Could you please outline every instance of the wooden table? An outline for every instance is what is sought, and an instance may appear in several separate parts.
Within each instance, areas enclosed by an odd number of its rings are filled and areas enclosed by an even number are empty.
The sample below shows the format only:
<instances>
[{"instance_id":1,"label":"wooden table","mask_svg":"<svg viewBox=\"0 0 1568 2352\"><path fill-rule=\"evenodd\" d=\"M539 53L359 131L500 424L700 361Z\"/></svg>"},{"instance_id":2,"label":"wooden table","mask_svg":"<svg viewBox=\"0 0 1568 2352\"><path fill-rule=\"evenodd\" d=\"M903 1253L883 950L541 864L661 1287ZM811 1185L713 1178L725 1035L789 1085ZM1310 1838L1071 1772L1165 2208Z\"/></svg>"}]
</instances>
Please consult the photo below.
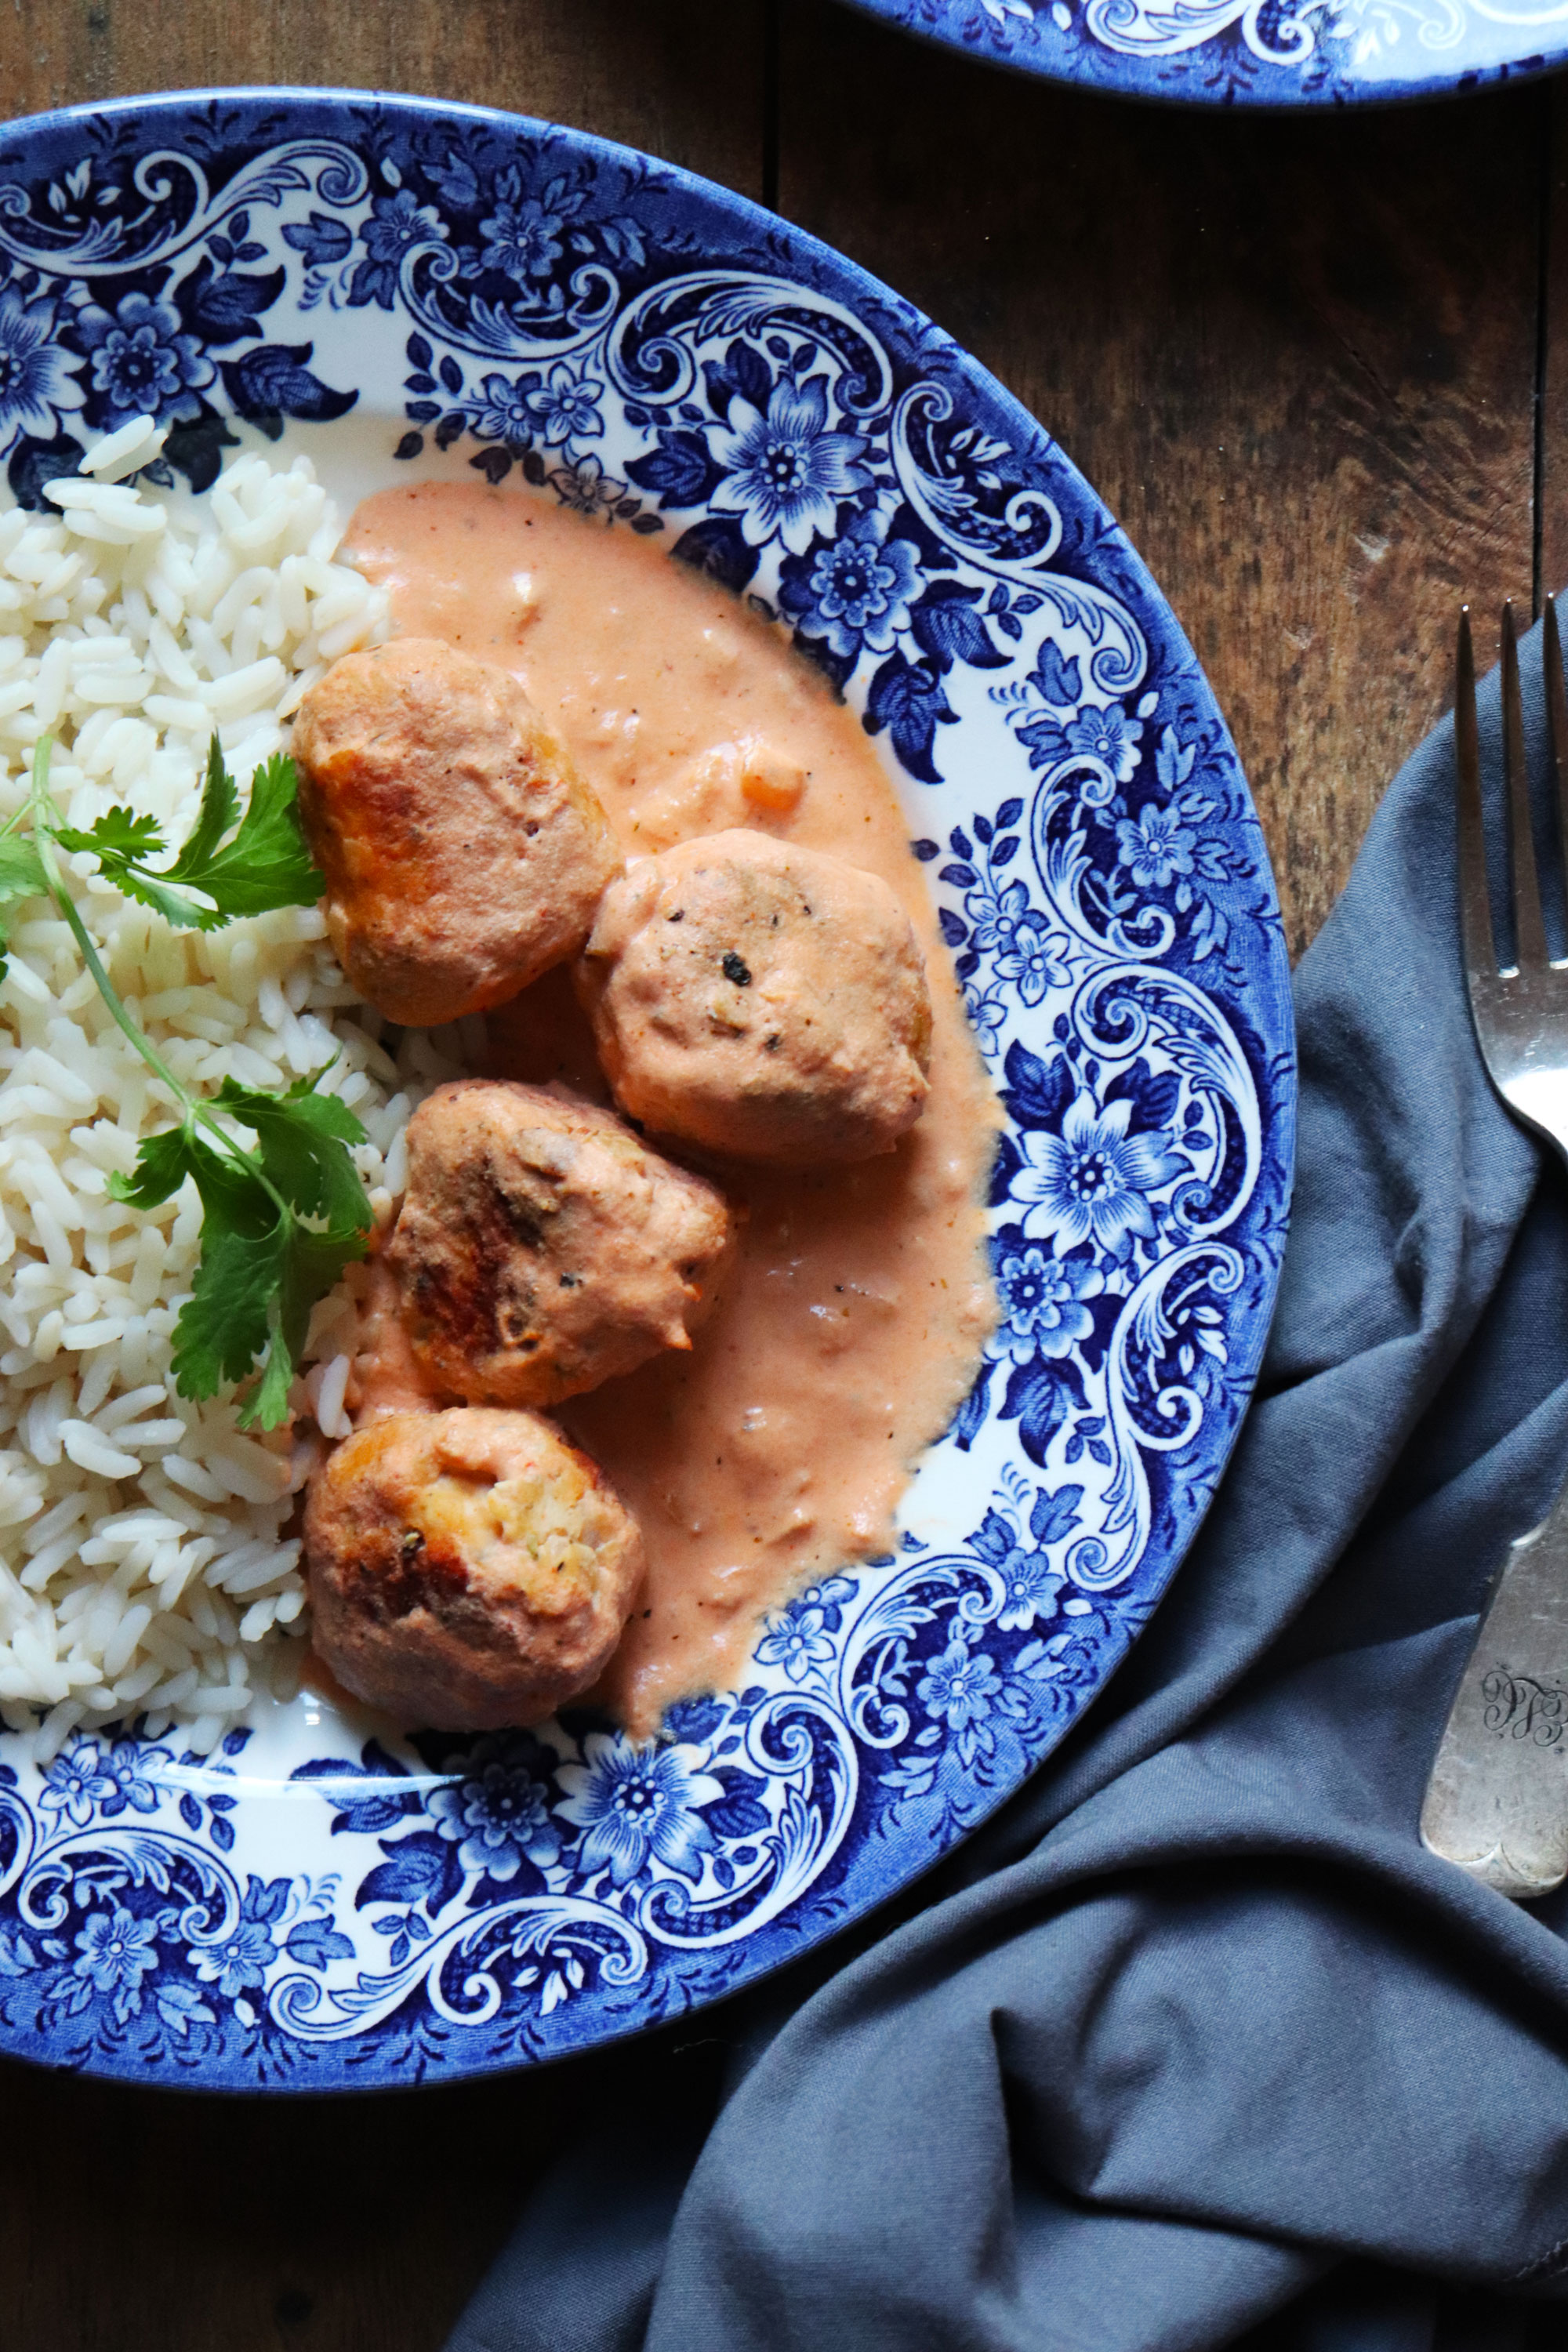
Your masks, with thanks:
<instances>
[{"instance_id":1,"label":"wooden table","mask_svg":"<svg viewBox=\"0 0 1568 2352\"><path fill-rule=\"evenodd\" d=\"M0 93L9 113L163 87L253 83L375 86L489 102L606 133L680 163L773 205L899 287L983 359L1048 425L1123 521L1187 627L1231 724L1268 835L1292 949L1303 948L1331 908L1384 784L1445 706L1455 602L1531 601L1568 574L1568 108L1550 83L1399 112L1294 119L1163 111L1054 90L922 48L819 0L0 0ZM326 2103L207 2101L0 2067L0 2352L434 2352L501 2238L552 2134L585 2099L651 2097L646 2061L604 2060L461 2089Z\"/></svg>"}]
</instances>

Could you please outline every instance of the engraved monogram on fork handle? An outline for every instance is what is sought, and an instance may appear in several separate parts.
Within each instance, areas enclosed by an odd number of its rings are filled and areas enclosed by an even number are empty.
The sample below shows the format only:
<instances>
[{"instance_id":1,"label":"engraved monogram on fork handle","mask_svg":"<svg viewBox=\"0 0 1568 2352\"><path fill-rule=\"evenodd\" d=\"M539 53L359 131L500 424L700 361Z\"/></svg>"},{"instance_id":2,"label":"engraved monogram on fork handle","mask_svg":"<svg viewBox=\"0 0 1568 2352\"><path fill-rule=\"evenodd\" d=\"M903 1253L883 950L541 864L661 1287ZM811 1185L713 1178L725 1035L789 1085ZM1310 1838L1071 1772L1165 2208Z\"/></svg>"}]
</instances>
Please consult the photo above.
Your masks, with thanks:
<instances>
[{"instance_id":1,"label":"engraved monogram on fork handle","mask_svg":"<svg viewBox=\"0 0 1568 2352\"><path fill-rule=\"evenodd\" d=\"M1548 1893L1568 1875L1568 1494L1563 1494L1544 1523L1511 1546L1489 1602L1476 1645L1455 1698L1428 1784L1421 1819L1423 1843L1506 1895L1523 1900Z\"/></svg>"},{"instance_id":2,"label":"engraved monogram on fork handle","mask_svg":"<svg viewBox=\"0 0 1568 2352\"><path fill-rule=\"evenodd\" d=\"M1568 1876L1568 1487L1566 1484L1543 1523L1511 1544L1491 1591L1431 1770L1421 1818L1423 1843L1504 1895L1520 1900L1544 1895ZM1510 1112L1568 1155L1568 963L1549 961L1532 844L1521 704L1512 608L1503 615L1503 731L1515 946L1511 961L1501 965L1495 950L1489 901L1472 648L1468 607L1460 614L1455 717L1458 799L1458 878L1466 973L1478 1044L1489 1075ZM1555 605L1547 599L1543 649L1551 761L1561 841L1568 856L1568 713Z\"/></svg>"}]
</instances>

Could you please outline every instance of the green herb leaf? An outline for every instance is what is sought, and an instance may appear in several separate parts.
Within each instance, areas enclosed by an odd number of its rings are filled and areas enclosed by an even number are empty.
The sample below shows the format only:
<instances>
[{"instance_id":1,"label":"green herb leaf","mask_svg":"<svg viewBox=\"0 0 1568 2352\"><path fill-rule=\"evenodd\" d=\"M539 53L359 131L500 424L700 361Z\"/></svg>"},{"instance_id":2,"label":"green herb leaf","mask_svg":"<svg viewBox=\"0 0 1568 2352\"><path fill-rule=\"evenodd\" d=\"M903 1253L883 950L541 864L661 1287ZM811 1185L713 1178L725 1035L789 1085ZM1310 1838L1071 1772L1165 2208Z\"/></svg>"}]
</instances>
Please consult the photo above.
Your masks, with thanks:
<instances>
[{"instance_id":1,"label":"green herb leaf","mask_svg":"<svg viewBox=\"0 0 1568 2352\"><path fill-rule=\"evenodd\" d=\"M366 1234L357 1227L321 1232L296 1225L279 1265L277 1296L266 1369L258 1390L243 1404L238 1417L241 1427L277 1425L286 1415L288 1391L305 1344L313 1306L337 1284L347 1264L364 1255Z\"/></svg>"},{"instance_id":2,"label":"green herb leaf","mask_svg":"<svg viewBox=\"0 0 1568 2352\"><path fill-rule=\"evenodd\" d=\"M247 1233L225 1225L209 1211L203 1228L202 1255L190 1298L181 1309L174 1332L173 1362L178 1392L195 1401L215 1395L222 1386L238 1384L251 1374L257 1358L268 1350L271 1336L271 1309L279 1290L289 1235L280 1219L265 1231Z\"/></svg>"},{"instance_id":3,"label":"green herb leaf","mask_svg":"<svg viewBox=\"0 0 1568 2352\"><path fill-rule=\"evenodd\" d=\"M223 927L229 919L216 909L163 887L155 877L140 870L128 861L104 858L100 862L100 871L127 897L154 911L174 928L210 931Z\"/></svg>"},{"instance_id":4,"label":"green herb leaf","mask_svg":"<svg viewBox=\"0 0 1568 2352\"><path fill-rule=\"evenodd\" d=\"M171 1198L188 1176L195 1181L203 1202L202 1254L190 1297L175 1322L173 1361L178 1392L197 1402L249 1378L262 1359L262 1380L240 1410L240 1426L273 1427L287 1416L289 1389L307 1336L312 1306L338 1281L346 1264L363 1255L373 1218L346 1147L363 1133L344 1105L314 1093L306 1079L279 1097L226 1082L216 1101L258 1132L258 1154L217 1150L195 1129L194 1118L142 1143L132 1176L110 1179L114 1196L145 1210ZM302 1223L296 1212L333 1216L325 1232Z\"/></svg>"},{"instance_id":5,"label":"green herb leaf","mask_svg":"<svg viewBox=\"0 0 1568 2352\"><path fill-rule=\"evenodd\" d=\"M222 848L211 847L206 793L199 824L166 878L191 884L213 898L225 919L255 914L288 905L314 905L325 891L325 877L315 868L301 831L297 806L297 770L291 757L277 753L252 775L249 801L234 839ZM216 738L209 760L209 792L216 765L223 766ZM231 781L227 788L231 804L236 797Z\"/></svg>"},{"instance_id":6,"label":"green herb leaf","mask_svg":"<svg viewBox=\"0 0 1568 2352\"><path fill-rule=\"evenodd\" d=\"M155 819L116 806L85 830L56 824L50 830L63 849L97 856L100 873L126 896L159 913L177 928L216 929L226 919L219 911L169 888L163 877L146 867L145 859L164 853L166 842Z\"/></svg>"},{"instance_id":7,"label":"green herb leaf","mask_svg":"<svg viewBox=\"0 0 1568 2352\"><path fill-rule=\"evenodd\" d=\"M237 918L290 905L314 905L325 888L324 878L312 865L297 814L297 770L287 755L276 755L255 772L243 817L237 792L216 736L212 739L197 824L172 866L155 872L146 859L162 853L165 845L154 821L117 807L87 830L54 827L62 847L98 856L101 873L127 896L157 912L174 927L213 930ZM226 845L219 844L238 817L238 829ZM204 894L200 900L186 895L192 888Z\"/></svg>"},{"instance_id":8,"label":"green herb leaf","mask_svg":"<svg viewBox=\"0 0 1568 2352\"><path fill-rule=\"evenodd\" d=\"M32 840L0 832L0 899L44 889L68 927L110 1015L184 1111L178 1124L142 1143L131 1175L109 1179L113 1196L144 1210L158 1207L192 1179L203 1202L202 1250L190 1297L176 1319L172 1358L178 1392L196 1402L260 1375L240 1408L240 1426L271 1428L287 1417L289 1390L307 1337L311 1309L366 1247L373 1214L349 1150L364 1130L342 1102L317 1091L330 1064L277 1095L227 1079L212 1103L195 1098L126 1010L58 871L52 843L98 855L103 873L123 890L175 921L210 929L236 915L293 903L313 903L322 887L300 835L292 761L276 758L257 772L247 811L226 847L221 840L238 814L238 798L214 739L197 824L175 864L161 875L147 873L140 860L163 846L154 824L117 807L85 834L58 825L47 794L50 741L44 736L35 751ZM256 1150L246 1150L219 1120L225 1112L257 1136ZM169 884L191 884L215 900L210 909L184 900Z\"/></svg>"},{"instance_id":9,"label":"green herb leaf","mask_svg":"<svg viewBox=\"0 0 1568 2352\"><path fill-rule=\"evenodd\" d=\"M271 1295L265 1341L265 1360L261 1382L242 1405L237 1417L241 1428L275 1426L287 1417L289 1391L306 1341L313 1305L337 1284L347 1264L364 1255L367 1236L361 1228L316 1232L289 1218L276 1230L277 1245L268 1268ZM229 1276L227 1261L215 1276L215 1288L220 1291Z\"/></svg>"},{"instance_id":10,"label":"green herb leaf","mask_svg":"<svg viewBox=\"0 0 1568 2352\"><path fill-rule=\"evenodd\" d=\"M373 1221L369 1202L346 1147L367 1140L363 1126L341 1100L315 1091L325 1069L296 1082L282 1095L250 1088L226 1078L214 1100L256 1133L261 1167L279 1192L302 1215L324 1218L331 1226L367 1233Z\"/></svg>"},{"instance_id":11,"label":"green herb leaf","mask_svg":"<svg viewBox=\"0 0 1568 2352\"><path fill-rule=\"evenodd\" d=\"M0 835L0 900L46 892L47 883L36 845L29 835L9 833Z\"/></svg>"},{"instance_id":12,"label":"green herb leaf","mask_svg":"<svg viewBox=\"0 0 1568 2352\"><path fill-rule=\"evenodd\" d=\"M113 1172L108 1178L108 1190L112 1197L145 1211L160 1204L176 1193L187 1174L195 1174L195 1154L207 1150L184 1124L144 1140L139 1147L134 1171L130 1178Z\"/></svg>"},{"instance_id":13,"label":"green herb leaf","mask_svg":"<svg viewBox=\"0 0 1568 2352\"><path fill-rule=\"evenodd\" d=\"M262 1230L244 1230L209 1204L203 1229L202 1255L190 1297L176 1320L172 1355L177 1390L195 1401L247 1380L261 1359L262 1380L241 1406L239 1426L273 1428L287 1416L289 1391L307 1337L312 1307L338 1282L347 1263L363 1255L367 1239L362 1228L315 1232L287 1213Z\"/></svg>"},{"instance_id":14,"label":"green herb leaf","mask_svg":"<svg viewBox=\"0 0 1568 2352\"><path fill-rule=\"evenodd\" d=\"M118 804L85 831L62 825L54 827L55 838L67 851L96 854L111 859L140 858L163 854L165 845L160 825L152 815L139 815Z\"/></svg>"},{"instance_id":15,"label":"green herb leaf","mask_svg":"<svg viewBox=\"0 0 1568 2352\"><path fill-rule=\"evenodd\" d=\"M132 1177L110 1176L107 1186L113 1197L146 1210L174 1196L188 1174L195 1180L206 1217L217 1216L221 1223L242 1232L261 1232L277 1221L278 1210L258 1171L246 1164L249 1155L234 1155L216 1149L197 1132L192 1116L184 1124L142 1141Z\"/></svg>"},{"instance_id":16,"label":"green herb leaf","mask_svg":"<svg viewBox=\"0 0 1568 2352\"><path fill-rule=\"evenodd\" d=\"M201 803L196 825L181 853L180 865L189 861L197 867L211 860L223 838L241 814L237 789L225 761L218 737L215 733L210 741Z\"/></svg>"},{"instance_id":17,"label":"green herb leaf","mask_svg":"<svg viewBox=\"0 0 1568 2352\"><path fill-rule=\"evenodd\" d=\"M258 1427L266 1431L279 1424L288 1415L288 1394L295 1370L295 1354L275 1331L269 1345L261 1381L250 1397L243 1402L237 1417L240 1428Z\"/></svg>"},{"instance_id":18,"label":"green herb leaf","mask_svg":"<svg viewBox=\"0 0 1568 2352\"><path fill-rule=\"evenodd\" d=\"M19 899L47 892L47 883L37 847L31 837L9 832L0 835L0 908ZM7 933L4 922L0 920L0 978L4 977L6 961Z\"/></svg>"}]
</instances>

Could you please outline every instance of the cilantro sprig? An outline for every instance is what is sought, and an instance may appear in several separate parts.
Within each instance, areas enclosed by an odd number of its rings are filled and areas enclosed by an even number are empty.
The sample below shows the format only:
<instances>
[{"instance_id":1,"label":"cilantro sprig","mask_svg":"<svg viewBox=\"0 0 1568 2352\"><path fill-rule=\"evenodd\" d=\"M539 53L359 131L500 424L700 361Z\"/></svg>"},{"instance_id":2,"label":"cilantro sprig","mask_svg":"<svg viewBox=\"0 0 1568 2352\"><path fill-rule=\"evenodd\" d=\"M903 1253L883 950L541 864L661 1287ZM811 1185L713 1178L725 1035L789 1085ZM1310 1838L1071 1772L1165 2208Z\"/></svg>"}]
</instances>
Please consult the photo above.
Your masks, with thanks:
<instances>
[{"instance_id":1,"label":"cilantro sprig","mask_svg":"<svg viewBox=\"0 0 1568 2352\"><path fill-rule=\"evenodd\" d=\"M0 834L0 903L45 891L68 926L104 1004L128 1040L174 1099L178 1123L141 1144L132 1175L109 1179L114 1197L146 1210L164 1202L191 1177L202 1202L201 1255L192 1292L174 1325L173 1363L177 1391L196 1402L259 1376L240 1406L240 1426L272 1428L286 1418L288 1391L306 1339L311 1307L366 1249L374 1216L348 1147L366 1140L363 1129L342 1102L318 1090L331 1063L278 1093L225 1080L212 1098L193 1097L135 1022L113 985L61 875L56 847L98 855L100 871L122 891L181 926L212 929L240 915L316 900L321 888L298 826L293 761L279 757L256 772L245 814L215 739L196 826L172 866L152 873L144 861L165 852L156 823L117 807L86 832L60 824L48 794L49 738L41 738L34 756L30 835ZM204 908L170 885L197 888L213 904ZM238 1139L235 1127L255 1137L253 1149Z\"/></svg>"},{"instance_id":2,"label":"cilantro sprig","mask_svg":"<svg viewBox=\"0 0 1568 2352\"><path fill-rule=\"evenodd\" d=\"M42 894L47 887L41 862L32 839L15 831L19 816L0 833L0 910L4 910L21 898ZM3 911L0 911L0 978L4 977L7 963L8 932Z\"/></svg>"},{"instance_id":3,"label":"cilantro sprig","mask_svg":"<svg viewBox=\"0 0 1568 2352\"><path fill-rule=\"evenodd\" d=\"M291 758L277 754L254 773L247 804L241 814L238 792L216 736L212 739L197 823L172 866L154 871L146 860L166 855L167 845L156 820L117 805L85 831L54 824L54 836L66 850L97 855L100 873L125 895L157 912L174 927L214 930L233 919L293 904L314 905L325 891L325 879L315 867L301 831L297 808L297 773ZM208 906L187 895L190 888L201 892Z\"/></svg>"}]
</instances>

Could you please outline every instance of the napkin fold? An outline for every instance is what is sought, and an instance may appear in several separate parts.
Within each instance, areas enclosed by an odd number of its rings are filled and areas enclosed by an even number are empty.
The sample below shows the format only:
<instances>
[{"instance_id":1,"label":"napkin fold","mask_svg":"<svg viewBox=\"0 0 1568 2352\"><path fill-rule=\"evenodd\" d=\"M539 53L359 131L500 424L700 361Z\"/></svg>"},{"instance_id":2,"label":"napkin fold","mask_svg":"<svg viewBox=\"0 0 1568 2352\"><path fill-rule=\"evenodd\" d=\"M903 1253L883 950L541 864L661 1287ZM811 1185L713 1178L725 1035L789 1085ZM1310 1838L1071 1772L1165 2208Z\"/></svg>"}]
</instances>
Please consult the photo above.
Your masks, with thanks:
<instances>
[{"instance_id":1,"label":"napkin fold","mask_svg":"<svg viewBox=\"0 0 1568 2352\"><path fill-rule=\"evenodd\" d=\"M574 2063L581 2119L451 2339L449 2352L1212 2352L1238 2342L1290 2352L1388 2352L1568 2343L1568 1898L1516 1907L1422 1850L1415 1829L1425 1782L1488 1583L1509 1541L1543 1516L1568 1465L1568 1182L1500 1108L1479 1064L1463 993L1456 917L1452 730L1446 721L1407 762L1380 808L1343 899L1297 974L1301 1116L1295 1205L1275 1330L1254 1405L1210 1516L1148 1631L1080 1727L996 1818L903 1901L742 1997L645 2042ZM1498 790L1497 677L1482 689L1483 750ZM1524 646L1527 708L1540 708L1540 631Z\"/></svg>"}]
</instances>

